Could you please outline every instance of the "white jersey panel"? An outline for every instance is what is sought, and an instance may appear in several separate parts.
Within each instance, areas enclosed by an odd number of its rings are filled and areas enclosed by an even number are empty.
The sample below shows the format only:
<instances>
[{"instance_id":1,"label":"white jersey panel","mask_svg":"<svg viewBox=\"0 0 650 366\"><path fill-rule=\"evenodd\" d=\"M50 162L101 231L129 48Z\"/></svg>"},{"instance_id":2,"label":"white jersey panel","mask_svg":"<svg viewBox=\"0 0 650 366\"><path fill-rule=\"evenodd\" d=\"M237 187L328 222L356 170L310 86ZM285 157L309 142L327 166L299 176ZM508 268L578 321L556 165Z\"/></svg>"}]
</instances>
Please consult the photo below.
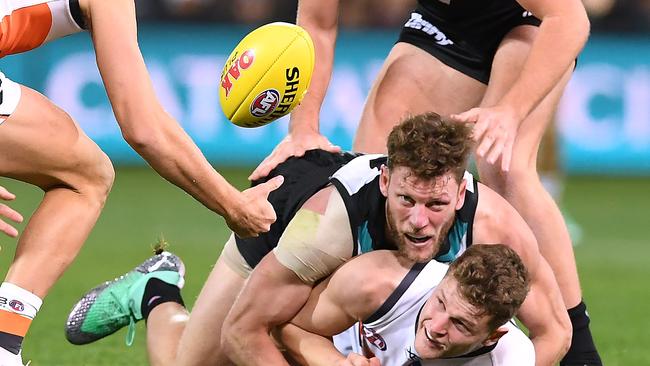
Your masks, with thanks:
<instances>
[{"instance_id":1,"label":"white jersey panel","mask_svg":"<svg viewBox=\"0 0 650 366\"><path fill-rule=\"evenodd\" d=\"M531 342L521 330L511 323L506 324L509 330L501 339L493 350L477 356L432 360L421 360L417 354L414 346L417 318L421 309L429 298L435 286L442 280L447 269L447 265L431 260L421 271L415 279L402 294L397 302L381 316L377 320L363 324L363 336L366 345L380 361L383 366L408 366L412 365L427 366L534 366L534 350ZM364 354L359 333L359 323L333 338L334 344L341 353L346 354L352 352Z\"/></svg>"},{"instance_id":2,"label":"white jersey panel","mask_svg":"<svg viewBox=\"0 0 650 366\"><path fill-rule=\"evenodd\" d=\"M375 179L380 173L379 167L370 167L369 162L374 159L385 157L385 155L379 154L369 154L360 156L352 160L334 173L332 177L338 180L346 189L349 195L353 195L359 191L362 187Z\"/></svg>"}]
</instances>

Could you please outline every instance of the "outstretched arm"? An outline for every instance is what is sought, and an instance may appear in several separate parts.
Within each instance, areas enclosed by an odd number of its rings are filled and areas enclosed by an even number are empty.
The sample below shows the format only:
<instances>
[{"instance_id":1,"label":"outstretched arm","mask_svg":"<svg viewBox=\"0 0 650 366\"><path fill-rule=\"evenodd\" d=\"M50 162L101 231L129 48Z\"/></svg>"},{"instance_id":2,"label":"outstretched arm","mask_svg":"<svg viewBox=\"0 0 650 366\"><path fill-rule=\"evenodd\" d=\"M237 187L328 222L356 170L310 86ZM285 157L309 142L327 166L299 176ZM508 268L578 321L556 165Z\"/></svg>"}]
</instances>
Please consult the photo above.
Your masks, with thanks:
<instances>
[{"instance_id":1,"label":"outstretched arm","mask_svg":"<svg viewBox=\"0 0 650 366\"><path fill-rule=\"evenodd\" d=\"M582 2L578 0L517 0L523 7L530 11L542 21L527 59L519 76L512 86L496 105L472 109L453 117L463 121L476 123L474 138L478 141L477 152L478 156L486 156L489 163L494 163L502 156L501 169L508 171L514 142L520 124L554 87L569 69L587 40L589 32L589 21Z\"/></svg>"},{"instance_id":2,"label":"outstretched arm","mask_svg":"<svg viewBox=\"0 0 650 366\"><path fill-rule=\"evenodd\" d=\"M314 43L316 60L309 89L301 103L291 114L289 133L267 158L256 168L248 179L255 180L265 176L276 166L291 156L301 156L308 150L317 148L333 152L340 151L340 147L332 145L327 138L319 134L319 113L330 81L333 65L335 45L338 27L338 8L339 0L299 0L298 7L297 24L303 27L310 35Z\"/></svg>"},{"instance_id":3,"label":"outstretched arm","mask_svg":"<svg viewBox=\"0 0 650 366\"><path fill-rule=\"evenodd\" d=\"M271 206L266 200L269 192L281 184L281 178L256 187L242 194L213 169L199 149L176 121L164 110L157 98L137 42L137 27L133 0L79 0L89 25L96 53L97 63L118 123L125 139L159 174L191 195L210 209L225 217L229 227L240 236L249 236L268 231L276 216Z\"/></svg>"}]
</instances>

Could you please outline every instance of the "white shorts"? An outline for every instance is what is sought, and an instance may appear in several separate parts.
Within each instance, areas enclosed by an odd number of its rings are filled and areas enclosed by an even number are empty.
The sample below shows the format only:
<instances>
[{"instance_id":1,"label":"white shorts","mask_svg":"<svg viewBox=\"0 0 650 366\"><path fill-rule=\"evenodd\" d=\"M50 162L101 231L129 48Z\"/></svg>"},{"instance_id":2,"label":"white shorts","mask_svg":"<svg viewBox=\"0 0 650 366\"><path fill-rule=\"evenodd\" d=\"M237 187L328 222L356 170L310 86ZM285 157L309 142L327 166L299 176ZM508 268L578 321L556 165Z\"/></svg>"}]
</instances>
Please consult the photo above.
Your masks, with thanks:
<instances>
[{"instance_id":1,"label":"white shorts","mask_svg":"<svg viewBox=\"0 0 650 366\"><path fill-rule=\"evenodd\" d=\"M78 23L83 24L81 13L77 0L0 0L0 57L25 52L38 47L52 40L83 31L82 27ZM19 102L21 93L19 84L12 81L0 72L0 123L4 122L15 110Z\"/></svg>"},{"instance_id":2,"label":"white shorts","mask_svg":"<svg viewBox=\"0 0 650 366\"><path fill-rule=\"evenodd\" d=\"M4 74L0 72L0 124L2 124L15 110L19 102L21 94L21 90L20 85L13 81L7 78Z\"/></svg>"}]
</instances>

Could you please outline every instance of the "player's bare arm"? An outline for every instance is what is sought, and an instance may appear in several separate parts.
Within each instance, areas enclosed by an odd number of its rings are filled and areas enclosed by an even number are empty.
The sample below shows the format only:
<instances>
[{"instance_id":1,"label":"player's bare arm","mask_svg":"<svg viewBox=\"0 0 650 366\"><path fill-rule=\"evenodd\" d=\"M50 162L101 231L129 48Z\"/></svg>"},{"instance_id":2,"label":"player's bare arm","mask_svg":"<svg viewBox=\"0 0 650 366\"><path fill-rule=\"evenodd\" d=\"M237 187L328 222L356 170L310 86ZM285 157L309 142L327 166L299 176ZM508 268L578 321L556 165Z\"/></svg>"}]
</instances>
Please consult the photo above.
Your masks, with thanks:
<instances>
[{"instance_id":1,"label":"player's bare arm","mask_svg":"<svg viewBox=\"0 0 650 366\"><path fill-rule=\"evenodd\" d=\"M315 282L327 276L352 256L352 235L349 226L349 219L344 208L334 209L333 201L343 205L342 199L334 187L330 186L320 191L307 200L288 225L274 251L266 255L262 261L257 265L226 319L222 331L222 345L227 356L237 365L286 365L286 362L269 335L270 330L291 320L306 302ZM331 248L339 248L336 253L328 252ZM344 235L337 235L334 231L339 231Z\"/></svg>"},{"instance_id":2,"label":"player's bare arm","mask_svg":"<svg viewBox=\"0 0 650 366\"><path fill-rule=\"evenodd\" d=\"M210 209L225 217L229 227L240 236L249 236L268 231L275 218L275 213L266 199L269 192L281 185L281 178L267 182L241 194L216 172L183 129L164 109L158 101L138 45L134 1L130 0L80 0L80 5L85 15L95 47L98 66L117 120L127 142L162 176L187 192Z\"/></svg>"},{"instance_id":3,"label":"player's bare arm","mask_svg":"<svg viewBox=\"0 0 650 366\"><path fill-rule=\"evenodd\" d=\"M266 176L273 168L291 156L302 156L305 151L312 149L321 149L333 152L339 151L340 147L332 145L327 138L319 134L319 114L330 80L333 66L334 50L338 28L338 10L339 0L300 0L298 4L297 24L301 26L308 31L314 43L316 60L309 90L302 102L291 114L289 133L267 158L256 168L248 179L254 180Z\"/></svg>"},{"instance_id":4,"label":"player's bare arm","mask_svg":"<svg viewBox=\"0 0 650 366\"><path fill-rule=\"evenodd\" d=\"M486 157L488 162L494 163L501 157L501 169L508 171L510 164L513 144L520 124L573 66L574 61L587 40L589 32L589 21L583 5L579 0L555 0L551 1L537 0L517 0L523 7L531 12L542 21L522 71L513 85L495 106L488 105L473 109L455 116L460 120L476 123L474 138L478 141L477 154L482 157Z\"/></svg>"},{"instance_id":5,"label":"player's bare arm","mask_svg":"<svg viewBox=\"0 0 650 366\"><path fill-rule=\"evenodd\" d=\"M530 274L531 280L530 292L517 314L520 319L529 330L529 335L535 347L536 365L552 365L557 363L567 351L571 340L571 325L563 303L559 287L547 262L540 254L534 235L528 226L514 208L493 191L480 183L479 190L481 199L478 206L474 226L474 242L481 243L502 243L509 246L518 253Z\"/></svg>"},{"instance_id":6,"label":"player's bare arm","mask_svg":"<svg viewBox=\"0 0 650 366\"><path fill-rule=\"evenodd\" d=\"M22 215L8 206L4 204L0 204L0 216L4 217L14 222L19 223L23 221ZM16 237L18 233L17 229L10 224L0 219L0 231L11 237ZM0 186L0 199L10 201L15 199L15 195L7 190L5 187Z\"/></svg>"},{"instance_id":7,"label":"player's bare arm","mask_svg":"<svg viewBox=\"0 0 650 366\"><path fill-rule=\"evenodd\" d=\"M358 321L369 318L391 294L405 274L394 270L397 266L386 266L398 260L397 256L388 251L381 250L364 254L343 265L327 280L315 287L305 305L291 322L281 327L281 340L291 356L301 364L310 366L353 365L359 362L368 366L368 359L360 355L344 356L334 346L330 337L340 333L351 327ZM365 272L363 268L373 268ZM404 273L408 270L405 266Z\"/></svg>"}]
</instances>

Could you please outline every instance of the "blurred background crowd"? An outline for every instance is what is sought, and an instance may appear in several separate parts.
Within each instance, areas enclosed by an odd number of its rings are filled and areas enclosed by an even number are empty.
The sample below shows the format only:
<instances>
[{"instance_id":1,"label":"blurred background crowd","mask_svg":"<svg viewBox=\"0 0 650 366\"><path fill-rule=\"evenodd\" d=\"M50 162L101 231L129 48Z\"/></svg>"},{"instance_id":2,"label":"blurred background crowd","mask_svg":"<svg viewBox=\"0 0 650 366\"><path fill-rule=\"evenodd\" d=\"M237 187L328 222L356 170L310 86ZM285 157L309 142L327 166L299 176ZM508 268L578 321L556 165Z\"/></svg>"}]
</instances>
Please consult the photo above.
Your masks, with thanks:
<instances>
[{"instance_id":1,"label":"blurred background crowd","mask_svg":"<svg viewBox=\"0 0 650 366\"><path fill-rule=\"evenodd\" d=\"M217 0L137 0L138 14L142 21L199 21L212 22L261 24L273 21L295 21L297 0L233 0L229 1ZM592 32L650 32L650 0L583 0L592 20ZM407 14L414 6L415 0L340 0L340 21L343 26L352 28L385 27L397 27L402 24Z\"/></svg>"}]
</instances>

